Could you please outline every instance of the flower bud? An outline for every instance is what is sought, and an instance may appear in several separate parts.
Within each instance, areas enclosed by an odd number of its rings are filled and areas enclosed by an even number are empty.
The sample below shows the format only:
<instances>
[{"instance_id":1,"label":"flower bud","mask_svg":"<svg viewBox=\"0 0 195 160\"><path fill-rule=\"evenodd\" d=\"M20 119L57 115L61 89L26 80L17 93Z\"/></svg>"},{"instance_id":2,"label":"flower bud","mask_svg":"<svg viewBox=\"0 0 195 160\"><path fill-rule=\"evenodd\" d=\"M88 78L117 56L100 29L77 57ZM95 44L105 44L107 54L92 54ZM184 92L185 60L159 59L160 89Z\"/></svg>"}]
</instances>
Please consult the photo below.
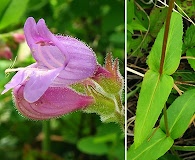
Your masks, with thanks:
<instances>
[{"instance_id":1,"label":"flower bud","mask_svg":"<svg viewBox=\"0 0 195 160\"><path fill-rule=\"evenodd\" d=\"M14 33L13 36L14 41L18 43L21 43L25 41L25 37L24 34L20 33Z\"/></svg>"},{"instance_id":2,"label":"flower bud","mask_svg":"<svg viewBox=\"0 0 195 160\"><path fill-rule=\"evenodd\" d=\"M105 64L104 68L100 66L98 66L98 68L96 72L94 77L93 78L104 90L104 91L108 93L115 94L119 92L123 89L123 79L119 71L118 63L118 59L116 59L113 61L111 54L108 54L105 60Z\"/></svg>"},{"instance_id":3,"label":"flower bud","mask_svg":"<svg viewBox=\"0 0 195 160\"><path fill-rule=\"evenodd\" d=\"M8 59L6 60L12 59L12 55L13 55L9 47L5 45L1 46L0 47L0 59L3 58L4 59Z\"/></svg>"}]
</instances>

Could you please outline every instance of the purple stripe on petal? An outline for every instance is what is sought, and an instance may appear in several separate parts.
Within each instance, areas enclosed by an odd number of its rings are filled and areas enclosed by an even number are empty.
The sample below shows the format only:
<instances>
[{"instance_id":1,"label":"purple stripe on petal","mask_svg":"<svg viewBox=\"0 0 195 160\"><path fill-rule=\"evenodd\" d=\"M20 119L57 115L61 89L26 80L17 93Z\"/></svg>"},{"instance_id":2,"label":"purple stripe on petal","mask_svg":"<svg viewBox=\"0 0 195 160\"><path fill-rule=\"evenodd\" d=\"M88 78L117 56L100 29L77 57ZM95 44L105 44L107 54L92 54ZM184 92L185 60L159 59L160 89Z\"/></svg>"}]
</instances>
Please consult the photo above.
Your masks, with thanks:
<instances>
[{"instance_id":1,"label":"purple stripe on petal","mask_svg":"<svg viewBox=\"0 0 195 160\"><path fill-rule=\"evenodd\" d=\"M67 36L56 36L50 32L46 25L44 20L40 19L37 24L32 18L28 18L25 25L26 38L30 47L32 51L33 56L36 60L39 65L44 66L49 69L52 69L64 66L64 68L61 73L57 76L55 81L57 84L61 83L67 85L73 84L73 83L81 81L89 77L93 76L95 70L97 66L96 58L93 50L84 43L75 38ZM31 33L31 29L35 30Z\"/></svg>"},{"instance_id":2,"label":"purple stripe on petal","mask_svg":"<svg viewBox=\"0 0 195 160\"><path fill-rule=\"evenodd\" d=\"M31 118L29 119L39 120L48 119L58 117L67 113L71 112L75 110L81 109L93 103L94 103L94 99L92 97L88 96L81 95L68 88L51 87L41 96L39 100L33 103L30 103L25 100L23 95L24 89L25 86L21 85L20 85L15 88L14 87L13 93L16 106L17 109L26 117Z\"/></svg>"},{"instance_id":3,"label":"purple stripe on petal","mask_svg":"<svg viewBox=\"0 0 195 160\"><path fill-rule=\"evenodd\" d=\"M38 41L42 41L43 40L41 36L40 38L38 31L37 30L36 23L34 19L35 18L29 17L26 21L24 27L24 32L26 39L27 43L30 47L30 49L32 45Z\"/></svg>"},{"instance_id":4,"label":"purple stripe on petal","mask_svg":"<svg viewBox=\"0 0 195 160\"><path fill-rule=\"evenodd\" d=\"M75 83L82 82L94 75L97 68L97 64L96 57L92 49L82 42L77 39L67 36L57 36L51 33L47 27L44 20L40 19L37 24L34 19L31 17L26 20L24 27L24 31L26 38L28 44L32 52L33 57L36 61L36 66L29 66L20 70L21 69L14 69L19 71L5 87L7 88L2 92L4 93L10 89L14 87L13 93L15 97L16 105L19 111L24 115L32 119L46 119L59 116L77 109L80 109L94 102L93 98L88 96L81 95L68 88L68 86Z\"/></svg>"}]
</instances>

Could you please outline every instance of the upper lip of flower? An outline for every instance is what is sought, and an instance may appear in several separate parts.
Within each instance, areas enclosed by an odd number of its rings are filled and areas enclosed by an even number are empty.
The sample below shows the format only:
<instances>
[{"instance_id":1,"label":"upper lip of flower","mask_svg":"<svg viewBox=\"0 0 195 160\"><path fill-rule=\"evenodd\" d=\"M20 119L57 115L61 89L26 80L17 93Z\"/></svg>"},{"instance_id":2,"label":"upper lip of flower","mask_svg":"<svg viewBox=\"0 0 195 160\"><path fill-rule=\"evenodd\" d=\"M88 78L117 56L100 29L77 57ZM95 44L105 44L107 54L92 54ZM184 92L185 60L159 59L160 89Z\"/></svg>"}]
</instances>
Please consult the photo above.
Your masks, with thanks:
<instances>
[{"instance_id":1,"label":"upper lip of flower","mask_svg":"<svg viewBox=\"0 0 195 160\"><path fill-rule=\"evenodd\" d=\"M25 68L19 69L17 70L19 71L5 87L6 88L2 93L2 94L6 92L10 89L15 87L23 82L27 80L24 90L24 98L29 102L34 102L38 100L50 86L66 86L83 80L93 75L97 66L96 58L94 53L87 45L80 41L74 38L67 36L57 36L51 33L47 27L44 20L40 19L37 24L33 18L29 17L26 21L24 28L25 37L28 44L36 61L36 63Z\"/></svg>"}]
</instances>

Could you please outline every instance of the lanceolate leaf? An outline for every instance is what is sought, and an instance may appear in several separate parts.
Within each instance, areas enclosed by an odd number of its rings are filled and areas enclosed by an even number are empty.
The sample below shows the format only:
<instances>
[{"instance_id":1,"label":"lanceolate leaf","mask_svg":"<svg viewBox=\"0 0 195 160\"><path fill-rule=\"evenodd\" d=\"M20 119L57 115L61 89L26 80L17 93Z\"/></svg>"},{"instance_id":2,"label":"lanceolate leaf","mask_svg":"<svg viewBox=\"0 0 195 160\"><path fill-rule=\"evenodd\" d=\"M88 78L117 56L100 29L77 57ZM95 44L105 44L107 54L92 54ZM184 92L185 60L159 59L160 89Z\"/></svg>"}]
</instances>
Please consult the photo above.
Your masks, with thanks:
<instances>
[{"instance_id":1,"label":"lanceolate leaf","mask_svg":"<svg viewBox=\"0 0 195 160\"><path fill-rule=\"evenodd\" d=\"M132 34L134 30L145 31L147 31L148 25L148 19L146 15L143 11L137 9L137 8L134 3L134 0L133 2L132 0L127 3L127 6L128 4L127 9L128 14L127 21L128 25L127 26L128 32L129 30Z\"/></svg>"},{"instance_id":2,"label":"lanceolate leaf","mask_svg":"<svg viewBox=\"0 0 195 160\"><path fill-rule=\"evenodd\" d=\"M159 116L161 112L170 93L173 86L173 80L171 76L165 75L160 76L160 74L151 70L149 70L145 75L142 85L141 91L139 97L137 109L136 113L134 141L135 145L135 147L138 147L146 138L151 131Z\"/></svg>"},{"instance_id":3,"label":"lanceolate leaf","mask_svg":"<svg viewBox=\"0 0 195 160\"><path fill-rule=\"evenodd\" d=\"M188 48L193 47L195 46L195 33L194 35L195 30L195 26L193 24L187 29L186 34L184 38L184 48Z\"/></svg>"},{"instance_id":4,"label":"lanceolate leaf","mask_svg":"<svg viewBox=\"0 0 195 160\"><path fill-rule=\"evenodd\" d=\"M169 31L168 39L167 44L166 53L163 70L163 73L166 74L170 75L174 73L178 67L180 60L182 48L182 35L183 31L182 20L181 16L177 13L173 12L172 14ZM160 31L156 39L149 56L148 62L149 68L159 73L162 48L164 33L164 26Z\"/></svg>"},{"instance_id":5,"label":"lanceolate leaf","mask_svg":"<svg viewBox=\"0 0 195 160\"><path fill-rule=\"evenodd\" d=\"M195 89L193 89L188 91L187 91L181 96L176 99L168 109L167 112L168 122L168 126L170 134L170 136L174 139L181 137L182 135L187 129L189 125L190 121L192 117L195 112ZM165 117L162 117L160 123L160 128L164 131L165 131L164 118Z\"/></svg>"},{"instance_id":6,"label":"lanceolate leaf","mask_svg":"<svg viewBox=\"0 0 195 160\"><path fill-rule=\"evenodd\" d=\"M30 0L13 0L9 3L9 7L8 5L7 8L4 12L3 14L2 12L3 15L0 20L0 30L1 30L9 26L10 25L11 25L15 24L19 22L19 20L24 13L27 7L27 5L29 1Z\"/></svg>"},{"instance_id":7,"label":"lanceolate leaf","mask_svg":"<svg viewBox=\"0 0 195 160\"><path fill-rule=\"evenodd\" d=\"M189 48L186 52L187 57L188 56L195 57L195 48ZM188 59L188 62L193 69L195 70L195 59Z\"/></svg>"},{"instance_id":8,"label":"lanceolate leaf","mask_svg":"<svg viewBox=\"0 0 195 160\"><path fill-rule=\"evenodd\" d=\"M128 151L127 156L128 160L155 160L162 156L163 155L169 150L173 143L173 139L169 138L171 137L166 137L166 135L160 128L155 131L155 129L154 128L153 133L151 131L151 134L155 133L150 137L152 138L147 139L137 148L135 148L135 144L132 145Z\"/></svg>"},{"instance_id":9,"label":"lanceolate leaf","mask_svg":"<svg viewBox=\"0 0 195 160\"><path fill-rule=\"evenodd\" d=\"M154 37L156 37L159 32L159 31L162 27L166 17L167 11L168 8L162 8L154 7L151 12L150 15L150 34Z\"/></svg>"}]
</instances>

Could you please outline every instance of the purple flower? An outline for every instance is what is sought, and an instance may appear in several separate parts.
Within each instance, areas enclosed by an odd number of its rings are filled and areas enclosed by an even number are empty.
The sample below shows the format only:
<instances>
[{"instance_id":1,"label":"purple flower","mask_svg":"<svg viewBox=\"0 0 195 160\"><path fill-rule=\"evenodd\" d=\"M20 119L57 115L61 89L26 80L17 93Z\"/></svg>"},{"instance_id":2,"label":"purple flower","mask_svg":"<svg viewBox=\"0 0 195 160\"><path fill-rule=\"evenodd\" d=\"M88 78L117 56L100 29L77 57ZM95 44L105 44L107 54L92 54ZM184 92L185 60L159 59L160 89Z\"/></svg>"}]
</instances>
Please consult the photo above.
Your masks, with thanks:
<instances>
[{"instance_id":1,"label":"purple flower","mask_svg":"<svg viewBox=\"0 0 195 160\"><path fill-rule=\"evenodd\" d=\"M14 97L14 101L19 112L26 117L30 118L31 119L38 120L49 119L54 117L58 117L62 115L78 109L81 109L93 103L95 101L92 97L79 94L69 88L53 87L49 87L43 95L36 102L30 103L24 99L24 95L25 81L24 84L18 86L14 88L13 93Z\"/></svg>"},{"instance_id":2,"label":"purple flower","mask_svg":"<svg viewBox=\"0 0 195 160\"><path fill-rule=\"evenodd\" d=\"M78 94L68 87L72 84L81 82L86 79L93 76L97 66L96 58L94 52L87 45L80 41L74 38L67 36L61 36L52 34L48 29L43 19L40 19L37 24L34 19L31 17L26 20L24 27L25 38L32 52L32 55L36 61L35 63L25 68L11 69L7 69L6 73L7 72L14 71L18 71L9 83L5 85L5 89L2 94L13 88L14 89L13 94L16 100L16 106L24 115L33 119L38 119L39 111L41 117L52 117L51 115L55 116L59 116L59 113L63 114L76 109L81 108L87 105L92 102L91 97ZM44 115L44 111L46 113L48 110L48 114ZM51 102L47 100L52 99ZM37 104L43 104L44 105L36 105ZM35 111L37 113L35 116ZM76 99L75 101L74 96Z\"/></svg>"}]
</instances>

